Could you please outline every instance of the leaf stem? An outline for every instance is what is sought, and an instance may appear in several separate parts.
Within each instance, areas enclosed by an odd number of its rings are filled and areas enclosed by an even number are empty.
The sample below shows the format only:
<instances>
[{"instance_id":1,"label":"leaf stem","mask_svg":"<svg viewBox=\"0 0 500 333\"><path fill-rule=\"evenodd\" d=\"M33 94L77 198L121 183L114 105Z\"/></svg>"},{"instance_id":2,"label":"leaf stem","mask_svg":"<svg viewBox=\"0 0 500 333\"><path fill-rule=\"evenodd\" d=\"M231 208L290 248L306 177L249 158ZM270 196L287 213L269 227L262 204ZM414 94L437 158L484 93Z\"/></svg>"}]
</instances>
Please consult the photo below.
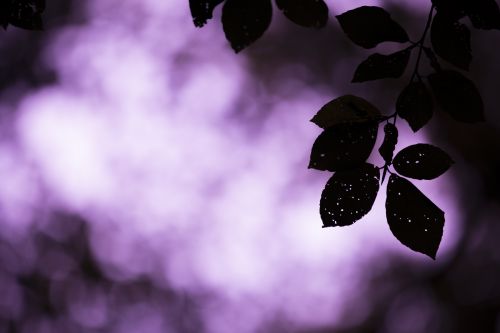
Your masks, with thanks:
<instances>
[{"instance_id":1,"label":"leaf stem","mask_svg":"<svg viewBox=\"0 0 500 333\"><path fill-rule=\"evenodd\" d=\"M415 77L419 76L418 71L423 53L425 46L424 48L424 43L431 25L432 20L435 7L432 5L431 9L430 9L425 27L422 35L419 41L412 46L417 46L417 44L419 48L418 55L414 70L411 77L411 81L413 81Z\"/></svg>"}]
</instances>

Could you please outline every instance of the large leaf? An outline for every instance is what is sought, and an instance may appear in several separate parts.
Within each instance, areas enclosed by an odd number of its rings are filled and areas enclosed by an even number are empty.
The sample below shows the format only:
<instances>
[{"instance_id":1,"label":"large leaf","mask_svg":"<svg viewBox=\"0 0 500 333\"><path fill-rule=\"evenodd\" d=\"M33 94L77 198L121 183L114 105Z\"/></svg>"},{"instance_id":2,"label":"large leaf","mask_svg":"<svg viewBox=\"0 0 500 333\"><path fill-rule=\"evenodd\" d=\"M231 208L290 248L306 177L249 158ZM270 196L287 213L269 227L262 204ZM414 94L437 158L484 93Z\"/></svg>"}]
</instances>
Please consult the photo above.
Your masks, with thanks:
<instances>
[{"instance_id":1,"label":"large leaf","mask_svg":"<svg viewBox=\"0 0 500 333\"><path fill-rule=\"evenodd\" d=\"M444 15L438 13L433 20L431 28L431 42L435 52L443 59L460 68L468 71L472 58L471 49L471 37L469 29L464 25Z\"/></svg>"},{"instance_id":2,"label":"large leaf","mask_svg":"<svg viewBox=\"0 0 500 333\"><path fill-rule=\"evenodd\" d=\"M310 158L309 168L320 170L337 171L351 169L360 165L367 160L375 144L378 130L378 122L364 122L362 123L352 123L338 124L328 128L321 133L316 140L313 145Z\"/></svg>"},{"instance_id":3,"label":"large leaf","mask_svg":"<svg viewBox=\"0 0 500 333\"><path fill-rule=\"evenodd\" d=\"M225 0L189 0L190 9L194 24L196 27L200 27L204 26L207 22L207 20L212 18L214 8Z\"/></svg>"},{"instance_id":4,"label":"large leaf","mask_svg":"<svg viewBox=\"0 0 500 333\"><path fill-rule=\"evenodd\" d=\"M398 97L396 105L397 114L399 116L407 121L413 131L416 132L425 125L426 125L433 115L433 103L431 95L423 82L417 81L419 82L412 82L404 88Z\"/></svg>"},{"instance_id":5,"label":"large leaf","mask_svg":"<svg viewBox=\"0 0 500 333\"><path fill-rule=\"evenodd\" d=\"M400 151L395 157L393 161L393 166L398 173L404 176L416 179L425 179L430 180L438 177L448 170L454 162L448 154L439 148L428 144L416 144L407 147Z\"/></svg>"},{"instance_id":6,"label":"large leaf","mask_svg":"<svg viewBox=\"0 0 500 333\"><path fill-rule=\"evenodd\" d=\"M379 110L369 102L360 97L351 95L344 95L333 100L323 106L310 121L322 128L327 128L337 124L345 123L373 121L378 120L381 115Z\"/></svg>"},{"instance_id":7,"label":"large leaf","mask_svg":"<svg viewBox=\"0 0 500 333\"><path fill-rule=\"evenodd\" d=\"M235 52L239 52L262 36L267 29L271 22L272 16L272 5L270 0L227 0L223 6L222 17L222 22L225 35L231 46Z\"/></svg>"},{"instance_id":8,"label":"large leaf","mask_svg":"<svg viewBox=\"0 0 500 333\"><path fill-rule=\"evenodd\" d=\"M387 78L399 78L404 72L409 62L411 51L407 49L387 55L382 55L377 53L370 56L357 67L352 82L362 82Z\"/></svg>"},{"instance_id":9,"label":"large leaf","mask_svg":"<svg viewBox=\"0 0 500 333\"><path fill-rule=\"evenodd\" d=\"M279 9L283 11L284 15L293 22L304 27L309 27L320 28L325 26L328 20L328 8L323 0L276 0L276 4Z\"/></svg>"},{"instance_id":10,"label":"large leaf","mask_svg":"<svg viewBox=\"0 0 500 333\"><path fill-rule=\"evenodd\" d=\"M428 77L432 90L440 107L446 112L452 116L455 120L467 123L474 123L484 120L484 105L479 92L474 83L457 71L447 70L437 72L430 75Z\"/></svg>"},{"instance_id":11,"label":"large leaf","mask_svg":"<svg viewBox=\"0 0 500 333\"><path fill-rule=\"evenodd\" d=\"M495 0L470 0L465 2L465 11L470 20L475 28L488 30L495 29L500 30L500 10L498 5Z\"/></svg>"},{"instance_id":12,"label":"large leaf","mask_svg":"<svg viewBox=\"0 0 500 333\"><path fill-rule=\"evenodd\" d=\"M391 164L395 147L398 141L398 130L395 125L391 123L387 123L384 127L384 134L385 132L384 140L378 150L380 155L382 156L386 164L389 165Z\"/></svg>"},{"instance_id":13,"label":"large leaf","mask_svg":"<svg viewBox=\"0 0 500 333\"><path fill-rule=\"evenodd\" d=\"M355 44L368 49L375 47L380 43L389 41L403 43L409 40L407 33L400 25L391 18L390 14L381 7L363 6L338 15L337 17L342 29Z\"/></svg>"},{"instance_id":14,"label":"large leaf","mask_svg":"<svg viewBox=\"0 0 500 333\"><path fill-rule=\"evenodd\" d=\"M364 164L355 169L336 172L328 181L322 193L320 203L320 212L321 218L325 227L342 226L350 225L357 221L367 214L371 209L378 193L379 187L380 170L375 166L371 164Z\"/></svg>"},{"instance_id":15,"label":"large leaf","mask_svg":"<svg viewBox=\"0 0 500 333\"><path fill-rule=\"evenodd\" d=\"M404 245L417 252L423 253L434 259L441 241L445 219L444 212L421 192L410 182L403 178L393 174L390 176L387 188L386 211L387 220L391 231L396 238Z\"/></svg>"}]
</instances>

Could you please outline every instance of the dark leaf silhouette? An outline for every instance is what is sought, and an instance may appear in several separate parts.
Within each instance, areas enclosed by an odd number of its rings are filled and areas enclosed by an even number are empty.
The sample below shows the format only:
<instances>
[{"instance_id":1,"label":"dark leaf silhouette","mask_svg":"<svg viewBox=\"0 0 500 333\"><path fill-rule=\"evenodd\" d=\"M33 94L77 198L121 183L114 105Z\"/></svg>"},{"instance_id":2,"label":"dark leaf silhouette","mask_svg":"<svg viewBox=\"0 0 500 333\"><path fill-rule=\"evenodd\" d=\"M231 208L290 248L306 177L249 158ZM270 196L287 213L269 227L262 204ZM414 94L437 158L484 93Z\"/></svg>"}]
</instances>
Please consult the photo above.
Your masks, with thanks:
<instances>
[{"instance_id":1,"label":"dark leaf silhouette","mask_svg":"<svg viewBox=\"0 0 500 333\"><path fill-rule=\"evenodd\" d=\"M406 49L389 55L382 55L377 53L370 56L357 67L352 82L362 82L386 78L399 78L404 72L408 64L411 52L412 51Z\"/></svg>"},{"instance_id":2,"label":"dark leaf silhouette","mask_svg":"<svg viewBox=\"0 0 500 333\"><path fill-rule=\"evenodd\" d=\"M465 5L465 11L470 20L475 28L487 30L495 29L500 30L500 10L498 5L495 0L472 0L468 1L464 1Z\"/></svg>"},{"instance_id":3,"label":"dark leaf silhouette","mask_svg":"<svg viewBox=\"0 0 500 333\"><path fill-rule=\"evenodd\" d=\"M357 122L364 122L374 120L378 120L381 114L379 110L369 102L360 97L352 95L344 95L331 101L322 107L310 121L324 129L338 124Z\"/></svg>"},{"instance_id":4,"label":"dark leaf silhouette","mask_svg":"<svg viewBox=\"0 0 500 333\"><path fill-rule=\"evenodd\" d=\"M433 115L433 103L431 95L423 82L417 81L419 82L412 82L405 87L400 94L397 100L396 107L397 113L399 116L407 121L413 131L416 132L425 125L426 125Z\"/></svg>"},{"instance_id":5,"label":"dark leaf silhouette","mask_svg":"<svg viewBox=\"0 0 500 333\"><path fill-rule=\"evenodd\" d=\"M447 71L441 71L431 74L428 78L433 92L440 107L446 112L452 116L455 120L468 123L474 123L484 120L484 105L481 97L474 83L457 71L445 70Z\"/></svg>"},{"instance_id":6,"label":"dark leaf silhouette","mask_svg":"<svg viewBox=\"0 0 500 333\"><path fill-rule=\"evenodd\" d=\"M443 59L460 68L468 71L472 58L470 40L471 38L469 29L464 25L444 15L438 13L433 20L431 28L431 42L435 52Z\"/></svg>"},{"instance_id":7,"label":"dark leaf silhouette","mask_svg":"<svg viewBox=\"0 0 500 333\"><path fill-rule=\"evenodd\" d=\"M227 0L224 5L222 13L222 18L223 28L227 39L235 52L239 52L262 36L267 29L271 22L272 16L272 5L270 0Z\"/></svg>"},{"instance_id":8,"label":"dark leaf silhouette","mask_svg":"<svg viewBox=\"0 0 500 333\"><path fill-rule=\"evenodd\" d=\"M9 23L10 24L19 28L30 30L42 30L43 28L42 16L41 15L45 8L45 0L26 0L24 1L3 1L2 7L0 7L1 12L0 15L0 23L5 29Z\"/></svg>"},{"instance_id":9,"label":"dark leaf silhouette","mask_svg":"<svg viewBox=\"0 0 500 333\"><path fill-rule=\"evenodd\" d=\"M444 212L421 192L410 182L403 178L393 174L390 176L387 188L386 211L387 220L391 231L396 238L404 245L417 252L423 253L434 259L436 258L436 254L442 237L444 224Z\"/></svg>"},{"instance_id":10,"label":"dark leaf silhouette","mask_svg":"<svg viewBox=\"0 0 500 333\"><path fill-rule=\"evenodd\" d=\"M428 144L416 144L407 147L400 151L393 160L393 166L398 173L404 176L416 179L423 179L430 180L438 177L448 170L453 163L454 163L448 154L439 148Z\"/></svg>"},{"instance_id":11,"label":"dark leaf silhouette","mask_svg":"<svg viewBox=\"0 0 500 333\"><path fill-rule=\"evenodd\" d=\"M200 27L204 26L207 22L207 20L211 19L213 14L213 10L214 10L216 6L223 2L225 0L189 0L190 9L194 24L196 27Z\"/></svg>"},{"instance_id":12,"label":"dark leaf silhouette","mask_svg":"<svg viewBox=\"0 0 500 333\"><path fill-rule=\"evenodd\" d=\"M384 134L385 132L384 140L378 151L383 158L386 164L389 165L391 164L395 147L398 141L398 131L395 125L391 123L387 123L384 127Z\"/></svg>"},{"instance_id":13,"label":"dark leaf silhouette","mask_svg":"<svg viewBox=\"0 0 500 333\"><path fill-rule=\"evenodd\" d=\"M337 18L343 30L354 43L362 47L369 49L375 47L380 43L389 41L403 43L409 40L407 33L400 25L391 18L390 14L380 7L364 6L349 11L337 16Z\"/></svg>"},{"instance_id":14,"label":"dark leaf silhouette","mask_svg":"<svg viewBox=\"0 0 500 333\"><path fill-rule=\"evenodd\" d=\"M311 27L320 28L325 26L328 20L328 8L323 0L276 0L276 4L279 9L283 11L284 15L293 22L304 27Z\"/></svg>"},{"instance_id":15,"label":"dark leaf silhouette","mask_svg":"<svg viewBox=\"0 0 500 333\"><path fill-rule=\"evenodd\" d=\"M320 203L320 212L321 218L325 227L342 226L350 225L357 221L367 214L371 209L376 198L379 188L380 171L377 167L371 164L364 164L355 169L336 172L328 181L322 193Z\"/></svg>"},{"instance_id":16,"label":"dark leaf silhouette","mask_svg":"<svg viewBox=\"0 0 500 333\"><path fill-rule=\"evenodd\" d=\"M328 128L321 133L316 140L313 145L310 158L309 168L320 170L337 171L351 169L360 165L367 160L375 144L378 130L378 122L363 122L361 123L352 123L338 124Z\"/></svg>"}]
</instances>

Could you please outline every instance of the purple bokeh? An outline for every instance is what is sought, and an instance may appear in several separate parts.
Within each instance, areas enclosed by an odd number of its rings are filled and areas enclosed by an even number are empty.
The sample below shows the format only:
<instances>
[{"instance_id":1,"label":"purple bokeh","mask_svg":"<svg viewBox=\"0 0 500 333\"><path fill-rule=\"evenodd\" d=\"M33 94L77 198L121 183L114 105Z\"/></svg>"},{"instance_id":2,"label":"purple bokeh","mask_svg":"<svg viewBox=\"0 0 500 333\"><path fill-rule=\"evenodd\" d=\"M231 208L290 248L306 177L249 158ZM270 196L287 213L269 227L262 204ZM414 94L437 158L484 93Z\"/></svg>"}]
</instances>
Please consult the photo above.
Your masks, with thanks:
<instances>
[{"instance_id":1,"label":"purple bokeh","mask_svg":"<svg viewBox=\"0 0 500 333\"><path fill-rule=\"evenodd\" d=\"M2 235L11 244L23 245L21 265L36 265L38 254L25 242L32 230L45 230L44 212L57 209L71 212L89 220L91 250L109 280L123 283L146 276L158 286L203 296L201 316L207 332L255 332L263 324L280 317L294 328L315 325L350 326L365 320L373 304L360 302L370 277L367 264L376 261L383 263L387 254L395 252L417 262L429 260L403 247L392 235L385 221L384 194L381 190L371 214L349 228L323 230L318 211L319 195L329 175L306 169L311 145L320 130L308 121L321 106L336 96L312 89L289 73L282 89L267 97L268 114L257 131L233 116L249 86L256 88L244 55L235 55L229 48L216 19L200 31L193 26L185 0L91 1L87 2L88 23L56 31L44 50L42 62L57 72L59 83L28 92L16 107L13 137L0 142L0 171L4 176L0 192ZM24 324L24 332L54 332L73 321L90 333L105 328L110 332L175 332L158 299L145 297L138 301L122 301L114 290L77 279L61 289L68 304L67 318L57 323L42 319ZM436 181L416 184L446 212L445 235L437 257L444 257L454 244L462 221L450 174ZM0 274L1 311L15 318L23 307L17 283ZM44 254L46 274L63 281L74 264L71 258L57 252ZM399 149L416 141L428 142L424 134L413 135L403 124ZM334 14L369 1L329 3ZM402 332L397 325L422 319L398 318L388 324L388 332ZM252 105L247 102L239 112L252 112ZM429 269L440 264L427 262Z\"/></svg>"}]
</instances>

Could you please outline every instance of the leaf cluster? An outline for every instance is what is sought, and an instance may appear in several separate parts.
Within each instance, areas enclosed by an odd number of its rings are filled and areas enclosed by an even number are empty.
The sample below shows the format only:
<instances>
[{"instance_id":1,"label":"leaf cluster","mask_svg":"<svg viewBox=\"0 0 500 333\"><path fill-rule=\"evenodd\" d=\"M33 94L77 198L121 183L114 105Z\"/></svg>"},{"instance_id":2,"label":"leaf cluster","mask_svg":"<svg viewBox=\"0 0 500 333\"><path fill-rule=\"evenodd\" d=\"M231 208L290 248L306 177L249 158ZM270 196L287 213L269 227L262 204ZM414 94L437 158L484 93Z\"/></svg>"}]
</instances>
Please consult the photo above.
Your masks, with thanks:
<instances>
[{"instance_id":1,"label":"leaf cluster","mask_svg":"<svg viewBox=\"0 0 500 333\"><path fill-rule=\"evenodd\" d=\"M341 29L353 43L365 49L373 49L383 43L397 43L402 46L391 54L373 53L360 63L354 72L352 82L358 83L384 79L400 79L407 71L412 58L417 57L408 83L404 84L395 102L394 113L385 116L372 104L359 96L343 95L325 104L311 120L323 130L312 146L309 168L333 172L322 193L320 201L320 211L323 227L348 226L361 219L371 210L381 185L389 174L386 203L386 218L391 231L400 242L411 249L435 258L443 233L445 213L407 179L430 180L437 178L449 169L453 162L447 153L433 145L421 143L411 145L394 154L398 141L397 119L402 118L415 133L428 124L436 110L440 109L457 121L465 123L476 123L484 120L484 104L478 88L465 74L472 62L471 31L464 20L468 19L473 28L485 30L500 29L500 9L495 0L431 0L431 8L421 36L413 40L402 25L383 8L375 6L361 6L336 16ZM271 22L273 8L271 0L189 0L191 12L195 26L201 27L211 18L215 8L222 3L222 24L226 37L235 51L239 52L262 36ZM328 9L323 0L275 0L275 5L289 20L301 26L319 28L327 25ZM385 164L378 166L366 162L374 149L381 124L384 124L384 139L378 150ZM428 61L427 72L423 73L422 61L425 57ZM440 62L453 67L446 69Z\"/></svg>"},{"instance_id":2,"label":"leaf cluster","mask_svg":"<svg viewBox=\"0 0 500 333\"><path fill-rule=\"evenodd\" d=\"M189 0L190 9L194 24L198 27L203 27L213 16L213 12L216 7L223 3L222 14L222 22L223 28L226 38L235 52L239 52L260 38L265 32L271 23L273 12L273 8L271 0ZM328 20L328 8L323 0L275 0L275 4L280 11L291 21L296 24L304 27L321 28L325 26Z\"/></svg>"}]
</instances>

